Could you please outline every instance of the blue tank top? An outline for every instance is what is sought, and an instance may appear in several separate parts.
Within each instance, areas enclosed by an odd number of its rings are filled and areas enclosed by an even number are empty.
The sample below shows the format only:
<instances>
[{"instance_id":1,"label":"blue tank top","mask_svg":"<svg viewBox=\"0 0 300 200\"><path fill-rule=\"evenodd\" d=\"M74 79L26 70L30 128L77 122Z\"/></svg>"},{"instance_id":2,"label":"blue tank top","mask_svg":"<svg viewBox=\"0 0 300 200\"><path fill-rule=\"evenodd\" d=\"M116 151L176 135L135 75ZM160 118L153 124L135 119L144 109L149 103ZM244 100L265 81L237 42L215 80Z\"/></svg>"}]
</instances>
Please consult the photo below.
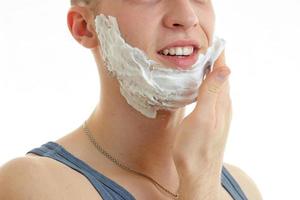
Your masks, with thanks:
<instances>
[{"instance_id":1,"label":"blue tank top","mask_svg":"<svg viewBox=\"0 0 300 200\"><path fill-rule=\"evenodd\" d=\"M90 182L97 191L103 200L135 200L132 194L131 194L123 187L115 182L94 169L81 160L74 156L64 148L64 147L57 143L51 141L38 148L35 148L26 153L32 153L37 155L51 158L60 162L75 170L85 176ZM223 165L221 179L222 185L234 200L248 200L238 184L225 167Z\"/></svg>"}]
</instances>

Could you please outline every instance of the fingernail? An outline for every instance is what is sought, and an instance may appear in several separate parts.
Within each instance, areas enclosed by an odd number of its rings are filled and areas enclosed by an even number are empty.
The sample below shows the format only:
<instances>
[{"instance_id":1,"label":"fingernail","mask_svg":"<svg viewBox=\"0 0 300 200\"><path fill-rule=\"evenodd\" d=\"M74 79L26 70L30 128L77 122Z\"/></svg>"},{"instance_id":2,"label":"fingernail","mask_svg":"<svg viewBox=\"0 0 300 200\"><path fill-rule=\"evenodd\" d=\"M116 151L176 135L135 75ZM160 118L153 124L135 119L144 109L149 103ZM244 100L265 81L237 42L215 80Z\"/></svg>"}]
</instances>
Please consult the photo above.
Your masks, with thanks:
<instances>
[{"instance_id":1,"label":"fingernail","mask_svg":"<svg viewBox=\"0 0 300 200\"><path fill-rule=\"evenodd\" d=\"M211 71L209 67L205 70L205 75L207 76L210 72Z\"/></svg>"},{"instance_id":2,"label":"fingernail","mask_svg":"<svg viewBox=\"0 0 300 200\"><path fill-rule=\"evenodd\" d=\"M204 75L203 80L206 79L206 78L210 72L210 69L208 67L205 71Z\"/></svg>"},{"instance_id":3,"label":"fingernail","mask_svg":"<svg viewBox=\"0 0 300 200\"><path fill-rule=\"evenodd\" d=\"M228 76L230 73L230 71L228 70L223 70L219 72L218 73L216 77L216 79L220 81L224 81Z\"/></svg>"}]
</instances>

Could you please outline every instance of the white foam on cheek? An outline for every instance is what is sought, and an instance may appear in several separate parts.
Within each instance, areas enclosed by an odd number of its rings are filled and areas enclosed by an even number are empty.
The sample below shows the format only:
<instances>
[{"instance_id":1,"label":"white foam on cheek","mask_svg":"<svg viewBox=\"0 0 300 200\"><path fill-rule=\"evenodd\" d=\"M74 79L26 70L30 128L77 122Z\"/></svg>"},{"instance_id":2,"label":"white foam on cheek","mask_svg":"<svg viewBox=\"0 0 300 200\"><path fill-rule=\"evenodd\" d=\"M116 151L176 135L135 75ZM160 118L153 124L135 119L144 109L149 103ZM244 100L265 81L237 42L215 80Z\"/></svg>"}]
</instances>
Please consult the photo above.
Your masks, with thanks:
<instances>
[{"instance_id":1,"label":"white foam on cheek","mask_svg":"<svg viewBox=\"0 0 300 200\"><path fill-rule=\"evenodd\" d=\"M145 116L151 118L155 118L158 110L162 109L169 110L177 109L191 103L195 102L198 94L198 90L203 78L204 72L210 63L212 65L224 48L225 40L217 38L212 47L208 48L205 55L201 54L196 64L187 70L181 70L166 67L152 60L140 49L130 46L122 37L115 17L99 14L95 20L96 29L101 46L102 55L105 61L107 69L117 78L120 84L120 92L131 106Z\"/></svg>"}]
</instances>

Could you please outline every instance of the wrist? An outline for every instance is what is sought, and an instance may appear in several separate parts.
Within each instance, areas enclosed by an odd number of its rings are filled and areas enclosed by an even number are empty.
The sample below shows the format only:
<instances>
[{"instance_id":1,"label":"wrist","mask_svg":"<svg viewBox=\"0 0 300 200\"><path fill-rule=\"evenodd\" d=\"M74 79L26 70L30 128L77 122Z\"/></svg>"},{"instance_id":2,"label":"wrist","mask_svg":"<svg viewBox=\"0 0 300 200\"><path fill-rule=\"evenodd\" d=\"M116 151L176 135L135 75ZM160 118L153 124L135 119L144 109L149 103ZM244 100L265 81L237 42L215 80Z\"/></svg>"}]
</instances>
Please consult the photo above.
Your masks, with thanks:
<instances>
[{"instance_id":1,"label":"wrist","mask_svg":"<svg viewBox=\"0 0 300 200\"><path fill-rule=\"evenodd\" d=\"M182 162L176 164L177 171L179 175L180 179L188 179L186 180L198 179L202 177L220 177L222 172L223 162L224 161L218 160L208 160L210 161L205 160L201 160L201 161L194 162L188 161L180 161Z\"/></svg>"},{"instance_id":2,"label":"wrist","mask_svg":"<svg viewBox=\"0 0 300 200\"><path fill-rule=\"evenodd\" d=\"M186 179L180 182L180 186L178 192L179 196L179 200L220 200L222 196L222 188L221 181L210 177L211 178L205 179L200 180L202 181L188 180Z\"/></svg>"}]
</instances>

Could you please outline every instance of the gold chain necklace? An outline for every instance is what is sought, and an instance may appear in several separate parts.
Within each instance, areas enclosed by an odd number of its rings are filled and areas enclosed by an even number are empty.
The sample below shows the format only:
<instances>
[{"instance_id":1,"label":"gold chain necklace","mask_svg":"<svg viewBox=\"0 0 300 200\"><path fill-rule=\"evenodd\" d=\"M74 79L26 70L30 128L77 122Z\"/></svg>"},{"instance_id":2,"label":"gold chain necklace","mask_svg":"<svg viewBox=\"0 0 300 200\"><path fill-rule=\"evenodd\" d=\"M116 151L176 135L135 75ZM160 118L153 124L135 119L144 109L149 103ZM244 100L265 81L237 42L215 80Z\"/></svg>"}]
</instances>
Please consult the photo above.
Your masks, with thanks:
<instances>
[{"instance_id":1,"label":"gold chain necklace","mask_svg":"<svg viewBox=\"0 0 300 200\"><path fill-rule=\"evenodd\" d=\"M173 199L178 199L179 195L178 192L176 195L165 188L160 184L152 178L146 175L136 171L120 163L117 159L113 157L98 144L95 139L92 135L88 128L86 124L88 122L84 121L83 125L82 125L84 132L88 137L91 143L95 146L97 150L101 153L107 158L123 169L133 173L144 177L151 181L154 185L159 187L161 189L168 194L172 196Z\"/></svg>"}]
</instances>

